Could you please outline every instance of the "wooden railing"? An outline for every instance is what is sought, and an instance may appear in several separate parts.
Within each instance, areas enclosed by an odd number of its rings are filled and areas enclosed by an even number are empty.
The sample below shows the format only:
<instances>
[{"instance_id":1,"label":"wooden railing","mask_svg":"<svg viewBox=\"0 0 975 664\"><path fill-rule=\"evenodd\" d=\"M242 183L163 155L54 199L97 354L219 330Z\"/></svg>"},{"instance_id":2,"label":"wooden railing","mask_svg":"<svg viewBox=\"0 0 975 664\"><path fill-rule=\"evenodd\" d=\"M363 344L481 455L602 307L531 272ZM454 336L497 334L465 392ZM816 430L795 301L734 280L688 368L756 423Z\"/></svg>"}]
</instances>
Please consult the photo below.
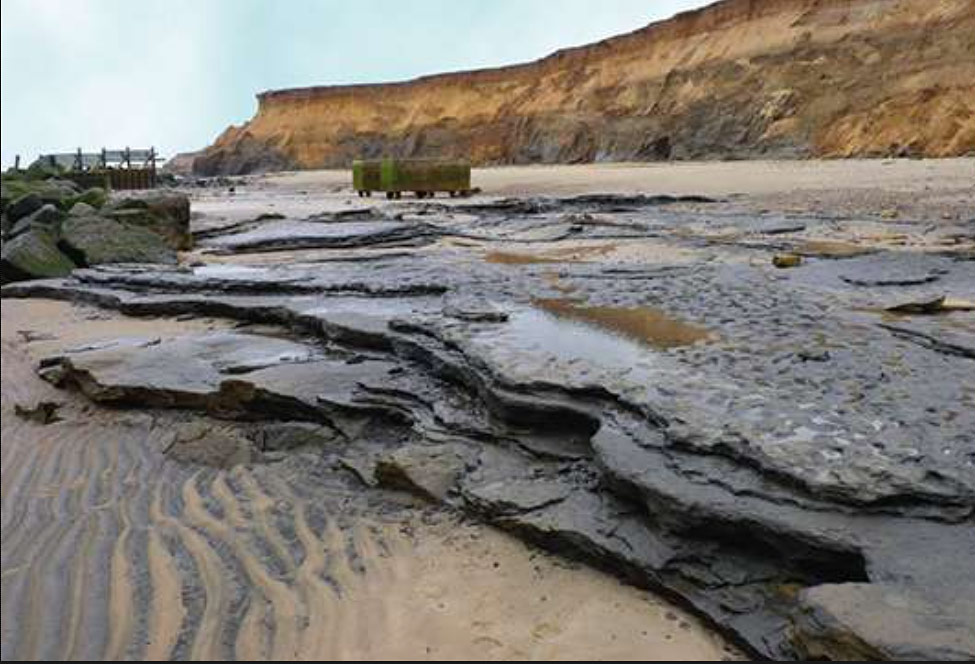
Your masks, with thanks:
<instances>
[{"instance_id":1,"label":"wooden railing","mask_svg":"<svg viewBox=\"0 0 975 664\"><path fill-rule=\"evenodd\" d=\"M148 189L156 186L156 165L159 158L154 148L144 149L132 149L128 147L120 150L103 149L96 153L85 153L79 148L76 152L41 155L38 160L66 170L65 177L75 181L81 186L104 186L115 190L134 189Z\"/></svg>"}]
</instances>

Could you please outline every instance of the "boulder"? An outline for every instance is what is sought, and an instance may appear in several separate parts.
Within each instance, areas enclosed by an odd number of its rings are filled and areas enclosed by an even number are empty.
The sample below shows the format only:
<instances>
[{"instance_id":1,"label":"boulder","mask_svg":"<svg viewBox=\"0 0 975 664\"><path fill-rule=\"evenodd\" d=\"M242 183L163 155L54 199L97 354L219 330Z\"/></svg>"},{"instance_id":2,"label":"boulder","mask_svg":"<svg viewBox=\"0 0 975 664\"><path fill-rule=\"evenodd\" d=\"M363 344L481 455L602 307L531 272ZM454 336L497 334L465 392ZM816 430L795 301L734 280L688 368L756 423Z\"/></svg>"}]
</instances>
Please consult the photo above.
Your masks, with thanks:
<instances>
[{"instance_id":1,"label":"boulder","mask_svg":"<svg viewBox=\"0 0 975 664\"><path fill-rule=\"evenodd\" d=\"M17 182L19 182L19 178L6 172L0 175L0 212L5 213L13 199L21 195L17 193L12 185Z\"/></svg>"},{"instance_id":2,"label":"boulder","mask_svg":"<svg viewBox=\"0 0 975 664\"><path fill-rule=\"evenodd\" d=\"M72 182L65 180L47 180L45 181L31 183L33 191L44 203L51 203L60 207L64 206L66 201L79 194L79 188Z\"/></svg>"},{"instance_id":3,"label":"boulder","mask_svg":"<svg viewBox=\"0 0 975 664\"><path fill-rule=\"evenodd\" d=\"M11 240L4 243L0 260L0 282L6 284L11 282L37 278L49 278L66 276L76 267L75 263L59 250L55 238L51 233L37 229L30 229Z\"/></svg>"},{"instance_id":4,"label":"boulder","mask_svg":"<svg viewBox=\"0 0 975 664\"><path fill-rule=\"evenodd\" d=\"M29 230L37 230L44 231L51 234L56 239L60 232L60 223L64 215L57 207L52 204L45 204L28 216L20 219L13 224L9 232L9 237L14 238Z\"/></svg>"},{"instance_id":5,"label":"boulder","mask_svg":"<svg viewBox=\"0 0 975 664\"><path fill-rule=\"evenodd\" d=\"M125 224L110 218L98 216L68 216L62 225L61 234L61 248L81 265L94 265L112 263L139 263L174 264L178 261L175 251L157 234L143 227Z\"/></svg>"},{"instance_id":6,"label":"boulder","mask_svg":"<svg viewBox=\"0 0 975 664\"><path fill-rule=\"evenodd\" d=\"M190 219L190 201L185 195L168 192L152 192L136 197L127 197L111 203L106 211L107 215L125 224L143 227L162 236L171 248L177 250L187 250L192 248L192 238L189 227Z\"/></svg>"},{"instance_id":7,"label":"boulder","mask_svg":"<svg viewBox=\"0 0 975 664\"><path fill-rule=\"evenodd\" d=\"M42 207L45 203L35 193L26 193L13 200L8 206L5 211L6 214L11 223L15 223L19 220L30 215Z\"/></svg>"},{"instance_id":8,"label":"boulder","mask_svg":"<svg viewBox=\"0 0 975 664\"><path fill-rule=\"evenodd\" d=\"M38 158L28 166L24 173L24 177L29 180L40 181L58 178L64 173L64 168L57 164L52 164L43 159Z\"/></svg>"},{"instance_id":9,"label":"boulder","mask_svg":"<svg viewBox=\"0 0 975 664\"><path fill-rule=\"evenodd\" d=\"M54 179L48 180L15 180L5 179L2 184L2 194L0 198L11 201L8 206L13 207L25 196L32 195L39 199L42 204L49 203L54 204L64 209L70 208L69 200L75 197L80 193L80 189L71 181ZM31 213L34 209L29 209L20 216Z\"/></svg>"},{"instance_id":10,"label":"boulder","mask_svg":"<svg viewBox=\"0 0 975 664\"><path fill-rule=\"evenodd\" d=\"M69 213L72 216L77 216L81 217L88 216L93 216L97 214L97 209L91 205L83 201L79 201L70 208Z\"/></svg>"},{"instance_id":11,"label":"boulder","mask_svg":"<svg viewBox=\"0 0 975 664\"><path fill-rule=\"evenodd\" d=\"M92 187L79 194L66 198L64 204L64 209L69 210L79 203L84 203L96 209L100 209L106 205L108 201L108 193L102 187Z\"/></svg>"}]
</instances>

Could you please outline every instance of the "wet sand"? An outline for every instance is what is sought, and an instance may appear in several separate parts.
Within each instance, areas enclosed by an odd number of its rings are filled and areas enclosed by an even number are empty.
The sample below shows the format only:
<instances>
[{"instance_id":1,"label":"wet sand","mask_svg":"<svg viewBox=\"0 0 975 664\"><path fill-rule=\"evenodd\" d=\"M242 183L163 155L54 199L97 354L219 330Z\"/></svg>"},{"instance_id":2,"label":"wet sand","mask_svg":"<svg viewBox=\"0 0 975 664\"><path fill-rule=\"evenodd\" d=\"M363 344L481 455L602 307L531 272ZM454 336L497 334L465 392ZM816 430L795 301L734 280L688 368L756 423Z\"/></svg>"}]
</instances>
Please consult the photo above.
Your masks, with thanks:
<instances>
[{"instance_id":1,"label":"wet sand","mask_svg":"<svg viewBox=\"0 0 975 664\"><path fill-rule=\"evenodd\" d=\"M229 325L221 320L133 319L86 307L42 300L2 301L2 659L217 659L538 659L700 661L741 658L693 618L659 598L590 569L535 550L492 529L463 522L404 497L401 503L357 505L340 485L315 483L315 457L308 455L271 465L239 465L226 471L173 461L163 453L172 429L182 424L179 414L110 410L94 406L73 392L53 388L38 378L34 369L39 358L119 336L166 339ZM44 426L13 414L16 406L29 407L41 401L55 402L58 421Z\"/></svg>"}]
</instances>

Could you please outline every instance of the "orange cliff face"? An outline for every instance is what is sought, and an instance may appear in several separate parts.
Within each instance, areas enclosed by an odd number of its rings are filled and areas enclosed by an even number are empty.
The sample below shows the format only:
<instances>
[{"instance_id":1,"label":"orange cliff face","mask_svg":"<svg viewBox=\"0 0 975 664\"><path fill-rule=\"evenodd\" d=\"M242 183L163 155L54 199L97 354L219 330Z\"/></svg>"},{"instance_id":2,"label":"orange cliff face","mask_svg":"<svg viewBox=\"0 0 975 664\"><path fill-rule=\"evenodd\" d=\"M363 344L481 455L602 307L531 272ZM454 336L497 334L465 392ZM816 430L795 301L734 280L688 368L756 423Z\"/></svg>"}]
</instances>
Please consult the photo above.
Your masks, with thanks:
<instances>
[{"instance_id":1,"label":"orange cliff face","mask_svg":"<svg viewBox=\"0 0 975 664\"><path fill-rule=\"evenodd\" d=\"M563 51L533 63L503 68L431 76L401 83L293 89L261 93L257 115L244 126L229 128L193 162L200 174L232 174L289 168L345 167L355 158L385 155L469 157L477 164L815 156L828 157L905 155L938 157L975 154L975 0L726 0L600 43Z\"/></svg>"}]
</instances>

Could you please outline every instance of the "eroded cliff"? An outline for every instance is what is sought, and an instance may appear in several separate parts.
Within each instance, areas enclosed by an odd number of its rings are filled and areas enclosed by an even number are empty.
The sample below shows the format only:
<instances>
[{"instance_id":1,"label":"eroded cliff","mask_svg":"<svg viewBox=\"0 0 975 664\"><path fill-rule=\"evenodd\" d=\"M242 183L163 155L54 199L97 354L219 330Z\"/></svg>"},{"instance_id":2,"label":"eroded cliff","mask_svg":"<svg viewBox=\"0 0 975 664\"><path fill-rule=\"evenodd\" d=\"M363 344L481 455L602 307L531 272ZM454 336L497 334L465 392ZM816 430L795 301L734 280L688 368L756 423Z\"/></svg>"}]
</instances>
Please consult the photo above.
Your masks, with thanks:
<instances>
[{"instance_id":1,"label":"eroded cliff","mask_svg":"<svg viewBox=\"0 0 975 664\"><path fill-rule=\"evenodd\" d=\"M239 127L230 127L194 161L194 169L201 174L231 174L288 168L342 167L359 156L465 156L477 164L592 161L816 156L825 157L908 155L936 157L975 153L975 0L725 0L596 44L558 52L533 64L432 76L401 83L292 89L261 93L256 117Z\"/></svg>"}]
</instances>

